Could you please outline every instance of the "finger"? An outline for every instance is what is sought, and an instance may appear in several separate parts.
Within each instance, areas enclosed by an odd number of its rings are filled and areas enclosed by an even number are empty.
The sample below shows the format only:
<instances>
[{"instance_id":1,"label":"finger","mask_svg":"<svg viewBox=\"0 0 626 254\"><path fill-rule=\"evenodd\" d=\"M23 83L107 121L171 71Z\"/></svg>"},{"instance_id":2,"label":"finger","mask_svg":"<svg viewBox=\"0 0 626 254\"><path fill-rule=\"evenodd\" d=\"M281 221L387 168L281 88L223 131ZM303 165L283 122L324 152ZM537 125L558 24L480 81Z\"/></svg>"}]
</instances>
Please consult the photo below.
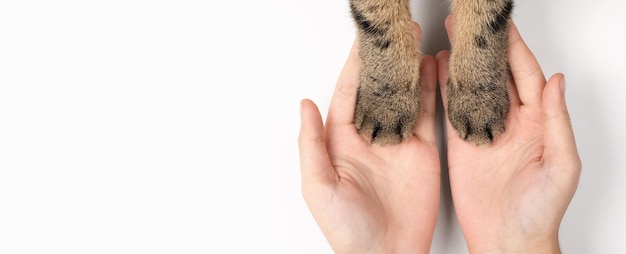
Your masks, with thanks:
<instances>
[{"instance_id":1,"label":"finger","mask_svg":"<svg viewBox=\"0 0 626 254\"><path fill-rule=\"evenodd\" d=\"M421 38L422 32L420 25L416 22L412 22L412 23L414 30L415 37L418 42L420 42Z\"/></svg>"},{"instance_id":2,"label":"finger","mask_svg":"<svg viewBox=\"0 0 626 254\"><path fill-rule=\"evenodd\" d=\"M431 142L435 142L435 124L434 124L436 105L437 73L437 63L434 57L426 55L422 59L420 69L422 91L421 98L419 118L418 122L415 128L414 134L424 140Z\"/></svg>"},{"instance_id":3,"label":"finger","mask_svg":"<svg viewBox=\"0 0 626 254\"><path fill-rule=\"evenodd\" d=\"M553 165L551 168L569 169L567 173L575 173L580 171L581 165L580 158L577 151L574 135L569 115L565 101L565 80L563 74L556 74L549 80L543 93L543 101L542 106L544 126L544 138L545 142L544 157L544 161Z\"/></svg>"},{"instance_id":4,"label":"finger","mask_svg":"<svg viewBox=\"0 0 626 254\"><path fill-rule=\"evenodd\" d=\"M446 19L445 20L445 26L448 36L450 43L450 45L453 45L454 39L454 19L452 15L448 15Z\"/></svg>"},{"instance_id":5,"label":"finger","mask_svg":"<svg viewBox=\"0 0 626 254\"><path fill-rule=\"evenodd\" d=\"M450 52L446 50L439 52L436 56L437 65L438 73L438 80L440 87L440 91L444 108L445 113L447 114L447 85L449 74L449 68L448 70L449 64Z\"/></svg>"},{"instance_id":6,"label":"finger","mask_svg":"<svg viewBox=\"0 0 626 254\"><path fill-rule=\"evenodd\" d=\"M358 39L353 44L347 60L339 76L331 101L327 118L327 125L340 124L353 124L354 113L356 100L356 95L358 87L359 79L360 61L358 47Z\"/></svg>"},{"instance_id":7,"label":"finger","mask_svg":"<svg viewBox=\"0 0 626 254\"><path fill-rule=\"evenodd\" d=\"M511 23L510 29L509 46L509 60L511 72L522 104L529 106L535 106L539 107L542 99L543 90L546 83L545 77L538 62L533 54L523 40L515 24Z\"/></svg>"},{"instance_id":8,"label":"finger","mask_svg":"<svg viewBox=\"0 0 626 254\"><path fill-rule=\"evenodd\" d=\"M436 58L438 67L438 77L444 110L445 120L446 118L447 134L448 141L460 138L451 124L448 117L448 100L447 95L448 83L449 71L448 67L449 65L450 51L442 51L437 54Z\"/></svg>"},{"instance_id":9,"label":"finger","mask_svg":"<svg viewBox=\"0 0 626 254\"><path fill-rule=\"evenodd\" d=\"M332 182L335 178L336 173L333 168L326 148L325 137L325 131L320 113L318 107L311 101L306 99L301 101L301 126L298 141L300 156L300 162L302 182L303 188L311 185L320 184L327 184Z\"/></svg>"},{"instance_id":10,"label":"finger","mask_svg":"<svg viewBox=\"0 0 626 254\"><path fill-rule=\"evenodd\" d=\"M510 80L507 87L509 95L509 99L511 108L518 107L523 104L522 103L518 92L517 86L513 80Z\"/></svg>"}]
</instances>

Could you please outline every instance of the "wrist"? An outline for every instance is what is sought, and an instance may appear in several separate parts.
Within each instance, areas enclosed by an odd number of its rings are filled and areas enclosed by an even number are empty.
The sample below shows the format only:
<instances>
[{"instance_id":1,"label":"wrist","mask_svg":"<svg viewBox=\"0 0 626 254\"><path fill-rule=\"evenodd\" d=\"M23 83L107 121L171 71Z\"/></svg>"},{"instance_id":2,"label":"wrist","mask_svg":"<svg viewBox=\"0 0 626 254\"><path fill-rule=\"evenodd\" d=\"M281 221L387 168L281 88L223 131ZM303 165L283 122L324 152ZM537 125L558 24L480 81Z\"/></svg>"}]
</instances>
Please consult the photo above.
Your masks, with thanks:
<instances>
[{"instance_id":1,"label":"wrist","mask_svg":"<svg viewBox=\"0 0 626 254\"><path fill-rule=\"evenodd\" d=\"M478 247L472 248L470 245L469 254L524 254L528 253L539 254L561 254L560 247L558 241L558 237L551 237L551 238L540 241L529 240L525 239L507 239L507 240L498 242L492 246L488 247Z\"/></svg>"},{"instance_id":2,"label":"wrist","mask_svg":"<svg viewBox=\"0 0 626 254\"><path fill-rule=\"evenodd\" d=\"M528 253L537 254L560 254L560 248L557 246L550 246L552 247L548 247L542 248L544 247L536 248L529 248L510 250L512 249L498 249L494 250L494 249L483 251L477 252L471 251L468 253L473 254L530 254Z\"/></svg>"}]
</instances>

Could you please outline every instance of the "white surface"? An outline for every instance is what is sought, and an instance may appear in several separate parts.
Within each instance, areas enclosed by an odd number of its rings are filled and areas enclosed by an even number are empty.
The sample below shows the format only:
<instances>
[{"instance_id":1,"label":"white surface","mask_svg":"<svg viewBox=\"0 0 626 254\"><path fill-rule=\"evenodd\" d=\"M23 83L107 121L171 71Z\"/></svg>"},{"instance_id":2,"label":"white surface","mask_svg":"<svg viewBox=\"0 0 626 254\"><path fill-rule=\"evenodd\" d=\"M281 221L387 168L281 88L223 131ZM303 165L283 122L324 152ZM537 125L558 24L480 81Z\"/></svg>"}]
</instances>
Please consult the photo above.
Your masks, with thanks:
<instances>
[{"instance_id":1,"label":"white surface","mask_svg":"<svg viewBox=\"0 0 626 254\"><path fill-rule=\"evenodd\" d=\"M0 253L332 253L301 198L296 139L299 125L298 106L301 97L313 98L326 113L333 86L353 40L354 31L346 0L190 1L3 1L0 5ZM579 189L565 217L560 236L563 253L626 253L626 201L626 169L626 120L624 111L626 42L626 4L616 0L576 1L518 0L514 19L548 75L558 71L567 74L567 98L584 167ZM441 23L448 6L443 0L413 1L414 16L424 27L424 52L432 53L447 47ZM445 189L432 253L467 253Z\"/></svg>"}]
</instances>

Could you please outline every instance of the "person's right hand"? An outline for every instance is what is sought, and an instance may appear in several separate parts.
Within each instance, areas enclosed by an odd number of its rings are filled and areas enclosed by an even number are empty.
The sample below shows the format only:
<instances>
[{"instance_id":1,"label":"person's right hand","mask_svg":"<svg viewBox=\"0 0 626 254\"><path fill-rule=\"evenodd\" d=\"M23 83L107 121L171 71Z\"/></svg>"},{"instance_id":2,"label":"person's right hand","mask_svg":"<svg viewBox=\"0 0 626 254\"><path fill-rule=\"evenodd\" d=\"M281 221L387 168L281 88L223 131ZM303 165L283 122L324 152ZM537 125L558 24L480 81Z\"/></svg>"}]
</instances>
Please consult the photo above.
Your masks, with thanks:
<instances>
[{"instance_id":1,"label":"person's right hand","mask_svg":"<svg viewBox=\"0 0 626 254\"><path fill-rule=\"evenodd\" d=\"M538 63L522 39L515 25L511 25L509 55L512 78L509 88L511 106L506 122L506 131L495 139L491 146L479 147L463 141L448 121L448 167L453 201L470 253L559 253L558 230L563 216L576 190L582 166L577 150L564 96L564 76L560 74L554 75L547 83ZM440 82L444 104L447 105L446 91L447 87L449 52L445 51L437 55ZM451 18L445 24L453 41Z\"/></svg>"}]
</instances>

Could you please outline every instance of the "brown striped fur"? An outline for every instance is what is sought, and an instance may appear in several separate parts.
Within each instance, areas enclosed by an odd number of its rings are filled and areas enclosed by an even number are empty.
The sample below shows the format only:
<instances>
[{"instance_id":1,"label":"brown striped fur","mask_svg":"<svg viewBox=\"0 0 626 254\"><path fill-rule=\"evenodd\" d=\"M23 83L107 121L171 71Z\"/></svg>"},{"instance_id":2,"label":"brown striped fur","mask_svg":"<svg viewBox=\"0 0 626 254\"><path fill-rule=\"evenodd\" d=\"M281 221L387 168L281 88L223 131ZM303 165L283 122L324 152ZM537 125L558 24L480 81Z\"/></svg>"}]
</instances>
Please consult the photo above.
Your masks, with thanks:
<instances>
[{"instance_id":1,"label":"brown striped fur","mask_svg":"<svg viewBox=\"0 0 626 254\"><path fill-rule=\"evenodd\" d=\"M410 136L418 117L420 89L419 68L420 55L419 44L414 35L408 0L350 0L350 5L357 28L362 66L360 73L360 84L358 89L354 122L360 134L368 141L378 145L396 144ZM452 51L449 68L450 76L448 83L448 116L452 125L463 139L478 145L490 144L505 128L504 123L509 107L507 88L509 73L507 62L508 31L513 4L512 0L453 0L452 9L455 26L455 41L452 46Z\"/></svg>"}]
</instances>

